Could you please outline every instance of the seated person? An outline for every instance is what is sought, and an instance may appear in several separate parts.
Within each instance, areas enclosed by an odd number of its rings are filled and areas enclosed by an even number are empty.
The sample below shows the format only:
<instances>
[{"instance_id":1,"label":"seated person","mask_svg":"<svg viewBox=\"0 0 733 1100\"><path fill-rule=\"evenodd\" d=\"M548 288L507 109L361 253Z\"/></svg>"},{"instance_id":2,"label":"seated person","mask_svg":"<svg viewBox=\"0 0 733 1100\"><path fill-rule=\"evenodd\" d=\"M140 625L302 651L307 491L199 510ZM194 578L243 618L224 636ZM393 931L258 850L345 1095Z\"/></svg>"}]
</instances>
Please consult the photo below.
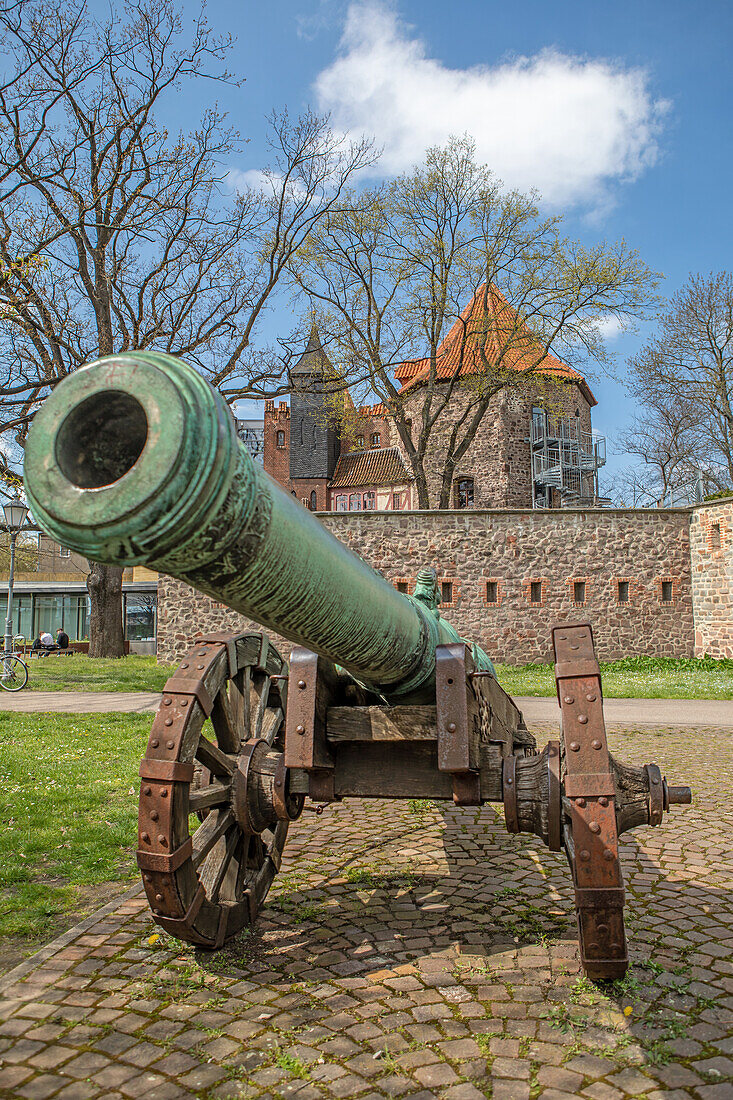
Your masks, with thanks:
<instances>
[{"instance_id":1,"label":"seated person","mask_svg":"<svg viewBox=\"0 0 733 1100\"><path fill-rule=\"evenodd\" d=\"M56 633L56 645L59 650L65 650L69 648L69 642L70 642L68 634L61 628L57 628Z\"/></svg>"},{"instance_id":2,"label":"seated person","mask_svg":"<svg viewBox=\"0 0 733 1100\"><path fill-rule=\"evenodd\" d=\"M36 637L32 645L32 651L37 652L41 650L42 646L41 638L39 633Z\"/></svg>"},{"instance_id":3,"label":"seated person","mask_svg":"<svg viewBox=\"0 0 733 1100\"><path fill-rule=\"evenodd\" d=\"M50 632L47 631L40 634L41 651L47 653L55 650L58 648Z\"/></svg>"}]
</instances>

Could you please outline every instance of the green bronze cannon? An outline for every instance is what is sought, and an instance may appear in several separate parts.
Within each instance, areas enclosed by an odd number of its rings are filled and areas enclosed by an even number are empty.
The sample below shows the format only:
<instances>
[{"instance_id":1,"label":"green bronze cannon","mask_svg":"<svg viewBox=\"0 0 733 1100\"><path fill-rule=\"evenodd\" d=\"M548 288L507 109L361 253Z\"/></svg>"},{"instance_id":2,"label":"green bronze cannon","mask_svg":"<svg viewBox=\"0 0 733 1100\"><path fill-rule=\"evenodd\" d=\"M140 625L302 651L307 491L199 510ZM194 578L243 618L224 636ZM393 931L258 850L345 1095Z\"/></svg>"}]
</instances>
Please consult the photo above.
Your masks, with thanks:
<instances>
[{"instance_id":1,"label":"green bronze cannon","mask_svg":"<svg viewBox=\"0 0 733 1100\"><path fill-rule=\"evenodd\" d=\"M638 824L658 824L671 803L691 801L689 789L668 786L656 766L628 767L613 761L606 743L599 671L589 624L564 625L553 630L563 737L539 751L512 699L500 688L487 654L463 640L440 615L435 571L421 569L413 597L401 593L341 543L255 464L237 436L227 404L194 369L169 355L136 353L109 357L79 370L59 385L37 414L26 447L25 483L35 519L52 538L93 560L122 565L145 564L180 579L296 643L287 664L262 633L202 634L166 685L141 767L138 861L154 918L173 935L213 949L255 920L279 865L290 822L300 816L307 798L323 803L350 797L451 799L461 806L502 801L509 832L531 831L556 852L564 848L572 868L583 965L591 977L618 977L628 967L618 835Z\"/></svg>"}]
</instances>

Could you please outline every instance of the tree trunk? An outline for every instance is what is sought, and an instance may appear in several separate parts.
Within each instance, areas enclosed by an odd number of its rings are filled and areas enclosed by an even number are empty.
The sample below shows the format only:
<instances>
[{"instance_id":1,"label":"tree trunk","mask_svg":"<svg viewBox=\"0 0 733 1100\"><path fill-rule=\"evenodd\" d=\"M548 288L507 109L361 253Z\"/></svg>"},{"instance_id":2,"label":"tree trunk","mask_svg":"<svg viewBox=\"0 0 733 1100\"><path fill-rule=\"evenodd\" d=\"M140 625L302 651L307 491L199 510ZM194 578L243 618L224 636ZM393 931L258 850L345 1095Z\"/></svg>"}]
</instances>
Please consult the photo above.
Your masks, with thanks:
<instances>
[{"instance_id":1,"label":"tree trunk","mask_svg":"<svg viewBox=\"0 0 733 1100\"><path fill-rule=\"evenodd\" d=\"M122 616L122 568L89 561L90 571L87 580L87 584L91 605L89 632L90 639L89 656L115 658L124 656L124 640Z\"/></svg>"}]
</instances>

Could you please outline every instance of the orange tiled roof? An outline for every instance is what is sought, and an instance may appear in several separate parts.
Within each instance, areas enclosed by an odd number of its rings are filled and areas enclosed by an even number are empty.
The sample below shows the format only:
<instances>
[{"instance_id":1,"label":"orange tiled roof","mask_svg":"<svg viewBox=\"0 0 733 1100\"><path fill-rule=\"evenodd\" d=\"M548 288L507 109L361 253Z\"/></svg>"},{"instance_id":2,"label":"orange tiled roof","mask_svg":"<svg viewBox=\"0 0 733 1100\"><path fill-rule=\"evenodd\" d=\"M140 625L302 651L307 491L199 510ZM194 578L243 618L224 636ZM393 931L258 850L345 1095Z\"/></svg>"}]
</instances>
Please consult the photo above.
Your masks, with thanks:
<instances>
[{"instance_id":1,"label":"orange tiled roof","mask_svg":"<svg viewBox=\"0 0 733 1100\"><path fill-rule=\"evenodd\" d=\"M394 448L376 448L371 450L351 452L340 456L330 483L330 488L349 488L363 486L391 485L408 482L411 478L404 465L398 449Z\"/></svg>"},{"instance_id":2,"label":"orange tiled roof","mask_svg":"<svg viewBox=\"0 0 733 1100\"><path fill-rule=\"evenodd\" d=\"M503 349L502 368L520 371L530 371L534 374L577 382L591 405L598 404L582 374L548 353L535 367L535 361L542 347L526 325L516 323L516 313L496 287L491 285L484 305L485 284L477 291L447 334L437 349L437 377L446 379L478 373L483 367L482 348L489 363L498 358ZM395 368L395 378L402 383L401 392L429 378L430 358L404 361ZM509 337L515 342L514 346L502 349Z\"/></svg>"}]
</instances>

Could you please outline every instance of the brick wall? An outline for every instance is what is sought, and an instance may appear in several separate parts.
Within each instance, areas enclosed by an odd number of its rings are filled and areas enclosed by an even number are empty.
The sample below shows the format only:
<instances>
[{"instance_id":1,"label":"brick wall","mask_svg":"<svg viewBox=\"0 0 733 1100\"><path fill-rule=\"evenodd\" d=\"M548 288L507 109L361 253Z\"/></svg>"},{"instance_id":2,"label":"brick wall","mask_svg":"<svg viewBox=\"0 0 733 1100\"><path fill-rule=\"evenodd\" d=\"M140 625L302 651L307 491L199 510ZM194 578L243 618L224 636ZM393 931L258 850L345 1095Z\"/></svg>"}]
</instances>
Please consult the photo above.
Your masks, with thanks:
<instances>
[{"instance_id":1,"label":"brick wall","mask_svg":"<svg viewBox=\"0 0 733 1100\"><path fill-rule=\"evenodd\" d=\"M442 581L452 583L452 602L446 616L464 636L475 639L496 659L513 664L550 660L550 626L559 621L588 618L593 624L599 655L606 660L640 653L680 657L693 656L693 617L690 575L689 512L681 510L553 511L465 511L452 512L362 513L325 514L322 523L394 583L407 581L411 591L418 568L428 564L435 566ZM174 661L185 652L193 635L202 630L240 629L245 619L170 578L160 578L158 644L160 660ZM619 579L627 584L627 601L619 602ZM584 584L582 604L576 602L576 581Z\"/></svg>"},{"instance_id":2,"label":"brick wall","mask_svg":"<svg viewBox=\"0 0 733 1100\"><path fill-rule=\"evenodd\" d=\"M264 438L263 463L266 471L285 488L289 488L290 466L290 410L285 402L279 402L276 408L274 401L266 401L264 415ZM278 432L283 432L284 438L284 446L277 447Z\"/></svg>"},{"instance_id":3,"label":"brick wall","mask_svg":"<svg viewBox=\"0 0 733 1100\"><path fill-rule=\"evenodd\" d=\"M690 527L691 572L695 627L694 646L695 657L707 655L717 658L733 658L733 498L699 505L692 511Z\"/></svg>"}]
</instances>

